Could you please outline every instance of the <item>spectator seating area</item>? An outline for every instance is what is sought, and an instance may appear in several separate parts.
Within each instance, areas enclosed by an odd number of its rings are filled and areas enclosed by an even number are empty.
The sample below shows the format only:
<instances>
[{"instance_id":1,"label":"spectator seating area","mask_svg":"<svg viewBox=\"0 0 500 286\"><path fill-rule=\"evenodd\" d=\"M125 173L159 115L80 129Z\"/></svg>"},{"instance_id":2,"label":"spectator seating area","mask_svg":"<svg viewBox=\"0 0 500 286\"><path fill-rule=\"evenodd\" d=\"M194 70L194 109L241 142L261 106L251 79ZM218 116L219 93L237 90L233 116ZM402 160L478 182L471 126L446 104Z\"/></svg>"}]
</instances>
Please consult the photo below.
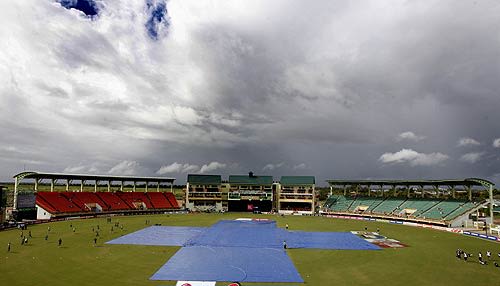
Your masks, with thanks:
<instances>
[{"instance_id":1,"label":"spectator seating area","mask_svg":"<svg viewBox=\"0 0 500 286\"><path fill-rule=\"evenodd\" d=\"M390 197L386 198L376 197L349 197L338 195L332 195L326 201L323 207L324 212L343 213L366 214L419 219L442 222L449 221L479 206L479 203L451 199L447 200L428 198L402 198Z\"/></svg>"},{"instance_id":2,"label":"spectator seating area","mask_svg":"<svg viewBox=\"0 0 500 286\"><path fill-rule=\"evenodd\" d=\"M36 204L52 214L70 214L96 212L123 212L137 210L165 210L178 209L179 206L172 192L151 192L147 193L143 192L38 192L36 195Z\"/></svg>"}]
</instances>

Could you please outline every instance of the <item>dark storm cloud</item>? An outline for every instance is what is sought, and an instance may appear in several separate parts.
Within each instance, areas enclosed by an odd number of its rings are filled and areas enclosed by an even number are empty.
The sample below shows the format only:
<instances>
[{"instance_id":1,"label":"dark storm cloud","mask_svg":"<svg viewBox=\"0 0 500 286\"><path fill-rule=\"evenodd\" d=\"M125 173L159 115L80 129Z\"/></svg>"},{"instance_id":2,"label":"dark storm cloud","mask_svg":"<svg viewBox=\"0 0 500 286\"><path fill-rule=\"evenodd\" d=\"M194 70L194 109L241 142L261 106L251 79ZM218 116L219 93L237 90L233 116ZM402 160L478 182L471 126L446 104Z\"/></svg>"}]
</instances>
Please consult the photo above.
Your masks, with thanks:
<instances>
[{"instance_id":1,"label":"dark storm cloud","mask_svg":"<svg viewBox=\"0 0 500 286\"><path fill-rule=\"evenodd\" d=\"M500 45L500 7L497 1L421 1L417 2L357 1L249 1L220 1L210 4L203 1L124 0L107 2L99 10L99 18L94 20L72 14L71 10L57 9L42 1L26 12L35 22L25 23L14 17L24 4L0 5L4 12L0 61L0 85L1 120L16 123L0 125L1 131L12 135L2 141L2 157L10 151L12 159L33 160L38 169L98 172L156 174L160 169L184 181L185 170L211 171L221 174L255 172L276 175L306 173L316 175L318 183L328 178L448 178L476 176L498 180L500 176L500 152L491 144L499 135ZM17 171L20 164L2 163L0 170L4 178ZM459 138L473 138L481 143L464 148L456 147ZM39 135L38 146L24 140ZM44 25L36 21L44 16ZM14 128L21 125L31 129Z\"/></svg>"}]
</instances>

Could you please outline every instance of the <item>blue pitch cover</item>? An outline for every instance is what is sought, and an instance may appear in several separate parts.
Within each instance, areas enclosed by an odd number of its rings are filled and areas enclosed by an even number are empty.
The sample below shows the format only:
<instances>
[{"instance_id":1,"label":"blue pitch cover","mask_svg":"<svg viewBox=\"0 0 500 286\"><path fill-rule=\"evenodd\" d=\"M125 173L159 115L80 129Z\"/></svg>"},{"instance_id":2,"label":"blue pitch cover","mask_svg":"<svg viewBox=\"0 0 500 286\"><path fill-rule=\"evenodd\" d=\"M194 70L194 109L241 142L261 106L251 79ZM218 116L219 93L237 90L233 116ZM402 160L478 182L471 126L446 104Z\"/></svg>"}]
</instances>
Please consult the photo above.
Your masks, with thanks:
<instances>
[{"instance_id":1,"label":"blue pitch cover","mask_svg":"<svg viewBox=\"0 0 500 286\"><path fill-rule=\"evenodd\" d=\"M303 280L288 256L283 246L285 241L288 248L301 248L359 250L376 250L380 248L349 232L318 232L288 231L278 228L275 221L235 220L221 220L208 228L196 227L152 226L107 242L109 244L123 244L177 246L184 246L149 279L154 280L220 281L227 282L235 281L244 282L280 282L289 283L296 282L301 283Z\"/></svg>"}]
</instances>

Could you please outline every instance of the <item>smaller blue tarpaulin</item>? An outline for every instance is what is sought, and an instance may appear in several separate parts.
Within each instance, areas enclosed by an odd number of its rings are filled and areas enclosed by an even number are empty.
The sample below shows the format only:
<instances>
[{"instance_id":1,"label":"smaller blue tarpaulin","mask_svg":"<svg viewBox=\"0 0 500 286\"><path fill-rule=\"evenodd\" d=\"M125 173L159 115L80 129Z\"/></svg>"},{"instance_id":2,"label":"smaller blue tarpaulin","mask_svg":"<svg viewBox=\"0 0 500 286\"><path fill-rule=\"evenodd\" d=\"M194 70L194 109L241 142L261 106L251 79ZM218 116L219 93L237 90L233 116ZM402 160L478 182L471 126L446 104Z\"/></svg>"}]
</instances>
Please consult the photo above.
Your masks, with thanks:
<instances>
[{"instance_id":1,"label":"smaller blue tarpaulin","mask_svg":"<svg viewBox=\"0 0 500 286\"><path fill-rule=\"evenodd\" d=\"M192 238L185 246L200 246L223 247L237 247L260 248L282 248L283 240L285 236L285 231L277 227L275 221L247 221L221 220L209 228L201 234Z\"/></svg>"},{"instance_id":2,"label":"smaller blue tarpaulin","mask_svg":"<svg viewBox=\"0 0 500 286\"><path fill-rule=\"evenodd\" d=\"M286 250L274 248L218 247L191 246L193 247L183 247L164 265L149 279L154 280L180 280L203 281L225 281L229 282L233 281L244 282L278 282L291 283L293 282L302 283L303 280L285 251Z\"/></svg>"},{"instance_id":3,"label":"smaller blue tarpaulin","mask_svg":"<svg viewBox=\"0 0 500 286\"><path fill-rule=\"evenodd\" d=\"M189 240L205 231L208 228L200 227L192 227L170 226L152 226L132 233L107 242L107 244L120 244L143 245L168 246L182 246Z\"/></svg>"},{"instance_id":4,"label":"smaller blue tarpaulin","mask_svg":"<svg viewBox=\"0 0 500 286\"><path fill-rule=\"evenodd\" d=\"M376 250L381 248L370 243L354 234L347 232L315 232L293 231L286 232L286 241L288 248L304 248L327 249L350 250Z\"/></svg>"}]
</instances>

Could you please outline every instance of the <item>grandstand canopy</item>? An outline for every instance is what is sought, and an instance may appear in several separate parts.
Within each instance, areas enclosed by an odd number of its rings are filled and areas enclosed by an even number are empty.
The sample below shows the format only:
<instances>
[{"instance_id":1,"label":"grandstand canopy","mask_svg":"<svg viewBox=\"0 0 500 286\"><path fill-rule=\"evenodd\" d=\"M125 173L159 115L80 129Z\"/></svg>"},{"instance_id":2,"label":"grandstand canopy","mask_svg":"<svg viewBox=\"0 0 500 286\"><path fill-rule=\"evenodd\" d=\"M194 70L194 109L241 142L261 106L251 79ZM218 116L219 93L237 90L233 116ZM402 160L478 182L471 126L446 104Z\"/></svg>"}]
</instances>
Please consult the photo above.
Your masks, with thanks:
<instances>
[{"instance_id":1,"label":"grandstand canopy","mask_svg":"<svg viewBox=\"0 0 500 286\"><path fill-rule=\"evenodd\" d=\"M495 185L491 182L483 179L475 178L469 178L465 179L457 179L435 180L380 180L376 179L372 180L327 180L330 186L339 185L367 185L402 186L440 186L444 185L461 186L484 186Z\"/></svg>"},{"instance_id":2,"label":"grandstand canopy","mask_svg":"<svg viewBox=\"0 0 500 286\"><path fill-rule=\"evenodd\" d=\"M221 176L219 175L212 175L192 174L188 174L187 181L189 184L202 185L220 185L222 181Z\"/></svg>"},{"instance_id":3,"label":"grandstand canopy","mask_svg":"<svg viewBox=\"0 0 500 286\"><path fill-rule=\"evenodd\" d=\"M282 176L280 180L280 184L284 186L294 186L307 185L311 185L315 184L315 177L313 176Z\"/></svg>"},{"instance_id":4,"label":"grandstand canopy","mask_svg":"<svg viewBox=\"0 0 500 286\"><path fill-rule=\"evenodd\" d=\"M108 191L110 191L111 182L121 182L121 191L123 191L123 186L124 182L133 182L133 187L135 192L137 182L145 182L145 191L147 192L149 183L156 183L158 192L159 191L161 182L170 184L170 188L172 191L172 186L176 178L162 177L152 177L130 176L103 175L83 174L53 173L26 171L17 174L12 177L15 179L14 194L14 210L17 210L17 200L20 182L24 179L34 179L35 183L35 187L34 190L37 191L39 182L43 180L51 180L51 191L54 191L54 185L57 180L66 180L66 190L68 190L71 181L80 181L80 191L83 191L83 186L85 181L94 181L94 191L97 191L98 183L103 181L108 182Z\"/></svg>"},{"instance_id":5,"label":"grandstand canopy","mask_svg":"<svg viewBox=\"0 0 500 286\"><path fill-rule=\"evenodd\" d=\"M229 183L232 185L272 185L273 183L273 177L271 176L258 176L251 174L247 175L230 175L229 178Z\"/></svg>"},{"instance_id":6,"label":"grandstand canopy","mask_svg":"<svg viewBox=\"0 0 500 286\"><path fill-rule=\"evenodd\" d=\"M48 179L60 180L58 179L67 180L102 181L106 181L143 182L151 182L170 183L172 184L175 180L175 178L161 177L149 177L127 176L105 175L79 174L57 173L48 173L40 172L28 171L26 172L22 172L13 176L13 178L25 179L35 179L39 180Z\"/></svg>"},{"instance_id":7,"label":"grandstand canopy","mask_svg":"<svg viewBox=\"0 0 500 286\"><path fill-rule=\"evenodd\" d=\"M406 186L408 195L409 196L409 186L421 186L422 188L426 186L432 186L436 188L440 186L452 186L453 196L455 198L455 186L463 186L467 188L469 200L472 200L472 186L481 186L489 190L489 201L490 217L493 218L493 211L494 207L493 196L493 191L494 183L485 179L475 178L465 178L467 179L435 180L360 180L327 180L331 188L340 185L344 186L344 193L345 195L347 185L356 186L369 186L373 185L398 187L399 186ZM422 197L425 192L422 191Z\"/></svg>"}]
</instances>

